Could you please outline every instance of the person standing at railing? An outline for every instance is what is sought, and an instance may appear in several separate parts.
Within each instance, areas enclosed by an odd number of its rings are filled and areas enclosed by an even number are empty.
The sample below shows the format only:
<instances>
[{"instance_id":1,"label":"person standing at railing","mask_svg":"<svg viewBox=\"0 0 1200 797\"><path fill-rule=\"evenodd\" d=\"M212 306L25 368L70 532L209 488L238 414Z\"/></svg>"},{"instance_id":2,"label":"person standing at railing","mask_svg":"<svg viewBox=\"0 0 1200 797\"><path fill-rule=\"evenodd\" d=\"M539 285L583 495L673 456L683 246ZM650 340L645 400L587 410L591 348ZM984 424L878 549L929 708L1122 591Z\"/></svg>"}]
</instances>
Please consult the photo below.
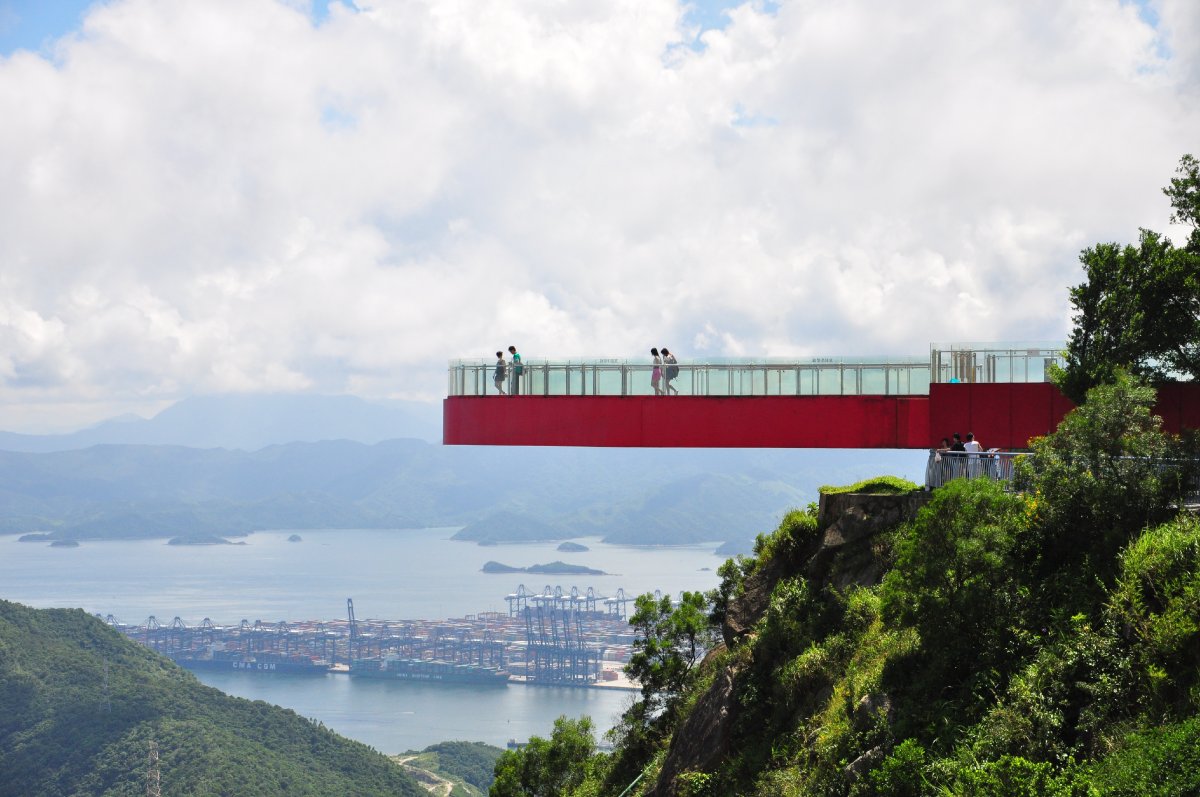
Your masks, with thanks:
<instances>
[{"instance_id":1,"label":"person standing at railing","mask_svg":"<svg viewBox=\"0 0 1200 797\"><path fill-rule=\"evenodd\" d=\"M975 438L972 432L968 432L964 448L968 456L968 478L977 478L980 474L980 454L983 450L982 446Z\"/></svg>"},{"instance_id":2,"label":"person standing at railing","mask_svg":"<svg viewBox=\"0 0 1200 797\"><path fill-rule=\"evenodd\" d=\"M506 378L506 363L504 359L503 351L496 352L497 360L494 373L494 384L499 394L506 395L503 385Z\"/></svg>"},{"instance_id":3,"label":"person standing at railing","mask_svg":"<svg viewBox=\"0 0 1200 797\"><path fill-rule=\"evenodd\" d=\"M959 433L956 432L952 434L953 441L945 455L948 468L948 478L959 478L966 475L966 452L964 444Z\"/></svg>"},{"instance_id":4,"label":"person standing at railing","mask_svg":"<svg viewBox=\"0 0 1200 797\"><path fill-rule=\"evenodd\" d=\"M523 367L521 363L521 356L514 345L509 345L508 350L512 357L512 376L511 395L519 395L520 391L520 381L523 371Z\"/></svg>"},{"instance_id":5,"label":"person standing at railing","mask_svg":"<svg viewBox=\"0 0 1200 797\"><path fill-rule=\"evenodd\" d=\"M664 395L660 385L662 377L662 361L659 351L656 346L650 350L653 360L653 366L651 376L651 384L655 395Z\"/></svg>"},{"instance_id":6,"label":"person standing at railing","mask_svg":"<svg viewBox=\"0 0 1200 797\"><path fill-rule=\"evenodd\" d=\"M665 390L668 395L673 394L678 396L678 389L673 386L672 381L679 375L679 370L676 357L664 346L661 351L665 365L664 374L664 382Z\"/></svg>"}]
</instances>

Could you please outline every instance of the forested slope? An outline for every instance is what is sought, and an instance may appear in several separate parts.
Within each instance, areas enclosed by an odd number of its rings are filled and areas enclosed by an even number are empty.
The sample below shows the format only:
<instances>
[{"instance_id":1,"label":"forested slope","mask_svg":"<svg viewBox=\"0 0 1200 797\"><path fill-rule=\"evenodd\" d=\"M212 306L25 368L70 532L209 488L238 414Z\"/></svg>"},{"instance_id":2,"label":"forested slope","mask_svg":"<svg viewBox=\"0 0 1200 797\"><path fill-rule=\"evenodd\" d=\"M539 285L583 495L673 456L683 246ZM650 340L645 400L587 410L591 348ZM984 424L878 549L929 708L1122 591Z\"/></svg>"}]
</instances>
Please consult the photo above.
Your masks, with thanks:
<instances>
[{"instance_id":1,"label":"forested slope","mask_svg":"<svg viewBox=\"0 0 1200 797\"><path fill-rule=\"evenodd\" d=\"M0 795L19 797L62 795L145 795L150 741L158 743L162 795L425 795L422 789L394 763L366 746L343 738L289 710L232 697L200 684L191 674L125 638L81 610L36 610L0 600Z\"/></svg>"},{"instance_id":2,"label":"forested slope","mask_svg":"<svg viewBox=\"0 0 1200 797\"><path fill-rule=\"evenodd\" d=\"M492 795L617 795L640 777L628 795L1025 795L1200 795L1200 521L1180 506L1196 455L1195 445L1162 434L1149 411L1154 391L1123 376L1088 393L1087 401L1018 464L1017 492L986 480L956 481L930 494L857 499L826 495L822 512L791 512L773 534L760 538L754 556L726 563L721 587L700 603L688 596L678 606L640 598L634 620L643 634L630 665L644 692L617 729L614 755L597 754L576 725L562 724L546 745L501 757ZM694 645L707 639L708 654L698 662ZM695 608L708 604L707 624ZM570 756L570 768L553 763Z\"/></svg>"}]
</instances>

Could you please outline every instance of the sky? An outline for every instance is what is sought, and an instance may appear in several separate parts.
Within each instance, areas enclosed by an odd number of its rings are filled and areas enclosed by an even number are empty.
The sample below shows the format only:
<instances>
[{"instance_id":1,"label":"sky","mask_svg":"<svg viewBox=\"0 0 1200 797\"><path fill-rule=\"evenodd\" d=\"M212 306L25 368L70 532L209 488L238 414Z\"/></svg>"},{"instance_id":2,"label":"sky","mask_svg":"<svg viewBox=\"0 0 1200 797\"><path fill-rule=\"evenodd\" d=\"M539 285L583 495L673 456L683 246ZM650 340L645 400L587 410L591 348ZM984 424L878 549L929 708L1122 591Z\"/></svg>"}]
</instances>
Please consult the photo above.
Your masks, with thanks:
<instances>
[{"instance_id":1,"label":"sky","mask_svg":"<svg viewBox=\"0 0 1200 797\"><path fill-rule=\"evenodd\" d=\"M1200 4L1190 0L1010 0L677 2L673 0L330 0L125 0L46 2L0 1L0 430L65 431L123 413L149 414L189 395L313 393L434 401L444 396L446 361L517 345L526 358L637 357L664 343L682 358L922 355L933 341L1063 341L1071 328L1067 288L1082 281L1079 250L1101 241L1134 241L1140 226L1168 232L1169 205L1162 193L1183 153L1200 153Z\"/></svg>"}]
</instances>

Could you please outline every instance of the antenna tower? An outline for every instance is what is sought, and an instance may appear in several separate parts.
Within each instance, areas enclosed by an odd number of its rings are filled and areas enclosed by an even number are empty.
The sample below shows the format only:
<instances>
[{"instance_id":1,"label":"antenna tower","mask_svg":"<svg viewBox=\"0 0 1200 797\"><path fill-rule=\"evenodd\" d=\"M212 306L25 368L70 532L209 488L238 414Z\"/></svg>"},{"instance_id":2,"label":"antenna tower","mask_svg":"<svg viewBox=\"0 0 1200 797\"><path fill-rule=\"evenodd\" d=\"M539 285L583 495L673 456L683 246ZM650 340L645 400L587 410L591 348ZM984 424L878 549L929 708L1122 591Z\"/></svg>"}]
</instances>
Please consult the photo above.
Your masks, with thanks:
<instances>
[{"instance_id":1,"label":"antenna tower","mask_svg":"<svg viewBox=\"0 0 1200 797\"><path fill-rule=\"evenodd\" d=\"M101 713L106 714L111 713L111 701L109 677L109 660L106 658L104 662L102 692L102 700L100 705Z\"/></svg>"},{"instance_id":2,"label":"antenna tower","mask_svg":"<svg viewBox=\"0 0 1200 797\"><path fill-rule=\"evenodd\" d=\"M158 746L155 740L149 741L149 765L147 773L146 788L146 797L161 797L161 786L159 764Z\"/></svg>"}]
</instances>

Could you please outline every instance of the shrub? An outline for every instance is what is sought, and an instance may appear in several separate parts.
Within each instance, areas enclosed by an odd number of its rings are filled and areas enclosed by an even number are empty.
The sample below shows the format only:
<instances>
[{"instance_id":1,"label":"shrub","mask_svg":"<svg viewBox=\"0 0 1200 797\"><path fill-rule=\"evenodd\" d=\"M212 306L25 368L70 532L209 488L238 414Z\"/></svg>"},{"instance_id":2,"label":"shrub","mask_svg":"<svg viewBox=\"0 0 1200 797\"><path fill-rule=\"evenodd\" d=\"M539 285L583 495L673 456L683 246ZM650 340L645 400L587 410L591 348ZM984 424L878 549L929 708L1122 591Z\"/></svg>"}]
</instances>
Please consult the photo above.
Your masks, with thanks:
<instances>
[{"instance_id":1,"label":"shrub","mask_svg":"<svg viewBox=\"0 0 1200 797\"><path fill-rule=\"evenodd\" d=\"M1125 633L1133 646L1145 686L1158 707L1181 713L1190 713L1200 707L1200 521L1190 516L1182 516L1176 520L1146 532L1127 548L1121 558L1120 574L1109 603L1109 611L1114 621Z\"/></svg>"},{"instance_id":2,"label":"shrub","mask_svg":"<svg viewBox=\"0 0 1200 797\"><path fill-rule=\"evenodd\" d=\"M1091 782L1105 797L1171 797L1200 794L1200 717L1193 717L1181 723L1143 731L1127 737L1121 749L1087 769Z\"/></svg>"},{"instance_id":3,"label":"shrub","mask_svg":"<svg viewBox=\"0 0 1200 797\"><path fill-rule=\"evenodd\" d=\"M864 480L853 484L841 487L826 485L819 488L820 494L826 495L852 493L881 495L902 494L922 490L921 486L902 478L888 475L884 475Z\"/></svg>"},{"instance_id":4,"label":"shrub","mask_svg":"<svg viewBox=\"0 0 1200 797\"><path fill-rule=\"evenodd\" d=\"M917 730L927 722L956 723L975 718L1018 663L1025 644L1022 631L1027 626L1028 590L1021 580L1025 570L1019 558L1024 501L993 482L957 480L936 491L932 499L896 537L896 566L886 575L881 588L883 622L914 627L922 640L919 651L904 661L891 662L884 685L906 701L908 707L899 713L915 724L906 734L924 738L932 729Z\"/></svg>"}]
</instances>

